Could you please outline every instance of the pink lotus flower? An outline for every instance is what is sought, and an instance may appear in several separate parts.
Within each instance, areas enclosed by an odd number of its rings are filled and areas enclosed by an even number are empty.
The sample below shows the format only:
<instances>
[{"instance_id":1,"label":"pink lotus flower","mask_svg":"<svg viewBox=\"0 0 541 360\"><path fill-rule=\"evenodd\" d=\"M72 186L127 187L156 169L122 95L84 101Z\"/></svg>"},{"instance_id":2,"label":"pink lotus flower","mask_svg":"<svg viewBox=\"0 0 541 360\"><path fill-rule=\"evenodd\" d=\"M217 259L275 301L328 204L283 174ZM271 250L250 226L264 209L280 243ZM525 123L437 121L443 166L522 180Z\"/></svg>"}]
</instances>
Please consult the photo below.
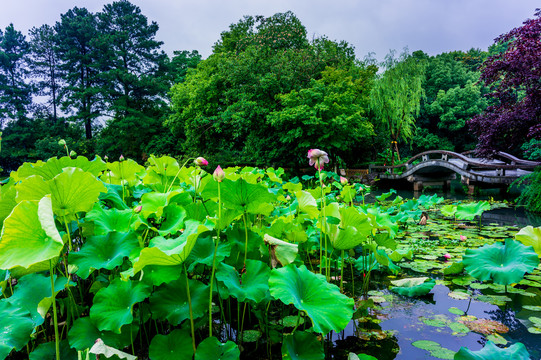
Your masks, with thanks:
<instances>
[{"instance_id":1,"label":"pink lotus flower","mask_svg":"<svg viewBox=\"0 0 541 360\"><path fill-rule=\"evenodd\" d=\"M323 170L324 164L329 162L328 154L324 151L317 149L310 149L308 152L309 164L310 166L314 166L318 170Z\"/></svg>"},{"instance_id":2,"label":"pink lotus flower","mask_svg":"<svg viewBox=\"0 0 541 360\"><path fill-rule=\"evenodd\" d=\"M204 158L203 157L199 157L194 160L194 164L198 166L206 166L208 165L208 161Z\"/></svg>"},{"instance_id":3,"label":"pink lotus flower","mask_svg":"<svg viewBox=\"0 0 541 360\"><path fill-rule=\"evenodd\" d=\"M341 185L345 186L348 182L348 179L344 177L340 176L340 181Z\"/></svg>"},{"instance_id":4,"label":"pink lotus flower","mask_svg":"<svg viewBox=\"0 0 541 360\"><path fill-rule=\"evenodd\" d=\"M467 237L463 235L460 235L460 241L466 241Z\"/></svg>"},{"instance_id":5,"label":"pink lotus flower","mask_svg":"<svg viewBox=\"0 0 541 360\"><path fill-rule=\"evenodd\" d=\"M453 256L451 254L447 253L445 254L444 255L444 256L447 260L451 258Z\"/></svg>"},{"instance_id":6,"label":"pink lotus flower","mask_svg":"<svg viewBox=\"0 0 541 360\"><path fill-rule=\"evenodd\" d=\"M225 177L225 173L222 169L220 165L218 165L218 166L215 170L213 174L213 176L214 180L218 182L222 182Z\"/></svg>"},{"instance_id":7,"label":"pink lotus flower","mask_svg":"<svg viewBox=\"0 0 541 360\"><path fill-rule=\"evenodd\" d=\"M133 210L137 213L141 212L142 208L142 205L140 205L138 206Z\"/></svg>"},{"instance_id":8,"label":"pink lotus flower","mask_svg":"<svg viewBox=\"0 0 541 360\"><path fill-rule=\"evenodd\" d=\"M121 162L123 162L125 159L123 155L120 155L119 160Z\"/></svg>"}]
</instances>

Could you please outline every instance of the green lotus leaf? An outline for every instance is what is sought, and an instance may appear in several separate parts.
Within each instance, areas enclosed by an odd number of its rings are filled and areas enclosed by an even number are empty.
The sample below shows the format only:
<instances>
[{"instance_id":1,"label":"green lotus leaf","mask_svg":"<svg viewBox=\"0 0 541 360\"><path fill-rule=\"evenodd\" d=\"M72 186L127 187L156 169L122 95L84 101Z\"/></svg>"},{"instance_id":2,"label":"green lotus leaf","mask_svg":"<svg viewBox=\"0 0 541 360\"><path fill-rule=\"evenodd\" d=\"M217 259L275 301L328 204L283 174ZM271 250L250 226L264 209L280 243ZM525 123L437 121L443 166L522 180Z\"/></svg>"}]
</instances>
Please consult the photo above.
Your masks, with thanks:
<instances>
[{"instance_id":1,"label":"green lotus leaf","mask_svg":"<svg viewBox=\"0 0 541 360\"><path fill-rule=\"evenodd\" d=\"M15 172L10 175L17 181L28 178L34 175L40 176L42 178L46 181L51 179L62 172L64 168L72 167L77 168L97 176L106 168L105 164L98 155L91 161L85 157L79 156L75 159L66 156L59 159L55 157L51 158L45 162L39 161L35 163L25 163Z\"/></svg>"},{"instance_id":2,"label":"green lotus leaf","mask_svg":"<svg viewBox=\"0 0 541 360\"><path fill-rule=\"evenodd\" d=\"M463 347L455 354L454 360L507 360L511 359L522 360L529 360L530 356L524 344L520 343L516 343L507 348L498 348L492 341L488 341L483 349L475 352Z\"/></svg>"},{"instance_id":3,"label":"green lotus leaf","mask_svg":"<svg viewBox=\"0 0 541 360\"><path fill-rule=\"evenodd\" d=\"M139 179L140 176L145 173L145 168L133 160L129 158L128 160L120 162L107 163L107 169L101 176L101 180L105 183L117 185L124 185L133 186L137 184L140 180Z\"/></svg>"},{"instance_id":4,"label":"green lotus leaf","mask_svg":"<svg viewBox=\"0 0 541 360\"><path fill-rule=\"evenodd\" d=\"M374 239L375 241L378 246L383 246L387 248L392 250L396 250L398 245L396 241L390 236L389 232L380 232L374 235Z\"/></svg>"},{"instance_id":5,"label":"green lotus leaf","mask_svg":"<svg viewBox=\"0 0 541 360\"><path fill-rule=\"evenodd\" d=\"M159 265L151 265L144 268L142 281L146 282L155 286L158 286L164 283L168 283L179 278L182 273L182 265L167 266ZM134 275L133 274L129 274L127 278ZM129 270L133 270L133 268Z\"/></svg>"},{"instance_id":6,"label":"green lotus leaf","mask_svg":"<svg viewBox=\"0 0 541 360\"><path fill-rule=\"evenodd\" d=\"M349 250L365 242L368 236L372 234L373 227L369 218L366 214L359 212L356 208L350 207L339 209L339 214L340 222L338 226L331 226L330 236L331 242L334 248L340 250Z\"/></svg>"},{"instance_id":7,"label":"green lotus leaf","mask_svg":"<svg viewBox=\"0 0 541 360\"><path fill-rule=\"evenodd\" d=\"M455 205L445 205L440 208L440 210L443 216L448 217L454 217L457 211L457 206Z\"/></svg>"},{"instance_id":8,"label":"green lotus leaf","mask_svg":"<svg viewBox=\"0 0 541 360\"><path fill-rule=\"evenodd\" d=\"M149 357L153 360L191 360L194 354L193 350L191 337L188 331L183 329L177 329L166 335L155 335L152 340L149 349Z\"/></svg>"},{"instance_id":9,"label":"green lotus leaf","mask_svg":"<svg viewBox=\"0 0 541 360\"><path fill-rule=\"evenodd\" d=\"M106 203L109 207L118 209L119 210L125 210L130 208L124 201L122 195L122 186L118 185L114 185L106 183L103 183L107 190L108 191L104 193L100 193L99 200Z\"/></svg>"},{"instance_id":10,"label":"green lotus leaf","mask_svg":"<svg viewBox=\"0 0 541 360\"><path fill-rule=\"evenodd\" d=\"M371 207L367 209L369 217L371 218L371 222L375 228L388 231L391 238L395 237L398 231L398 224L392 220L390 215L379 210L379 208Z\"/></svg>"},{"instance_id":11,"label":"green lotus leaf","mask_svg":"<svg viewBox=\"0 0 541 360\"><path fill-rule=\"evenodd\" d=\"M285 266L295 261L298 253L298 244L293 244L273 237L265 233L264 237L264 241L269 247L269 251L271 254L271 258L273 262L273 267L275 266L274 262L278 262L281 266Z\"/></svg>"},{"instance_id":12,"label":"green lotus leaf","mask_svg":"<svg viewBox=\"0 0 541 360\"><path fill-rule=\"evenodd\" d=\"M10 269L17 266L28 268L32 265L38 263L58 257L64 245L55 224L50 197L45 197L39 201L24 201L20 203L14 208L12 213L5 219L0 240L0 269Z\"/></svg>"},{"instance_id":13,"label":"green lotus leaf","mask_svg":"<svg viewBox=\"0 0 541 360\"><path fill-rule=\"evenodd\" d=\"M527 246L532 246L540 258L541 256L541 227L526 226L520 230L516 235L515 233L515 239L519 241L523 244Z\"/></svg>"},{"instance_id":14,"label":"green lotus leaf","mask_svg":"<svg viewBox=\"0 0 541 360\"><path fill-rule=\"evenodd\" d=\"M464 268L464 263L462 262L454 262L450 264L450 265L443 269L443 273L444 275L459 274L463 272Z\"/></svg>"},{"instance_id":15,"label":"green lotus leaf","mask_svg":"<svg viewBox=\"0 0 541 360\"><path fill-rule=\"evenodd\" d=\"M160 225L157 231L161 236L174 235L180 231L184 226L184 220L187 214L185 209L181 206L174 204L170 204L164 208L163 215L165 219Z\"/></svg>"},{"instance_id":16,"label":"green lotus leaf","mask_svg":"<svg viewBox=\"0 0 541 360\"><path fill-rule=\"evenodd\" d=\"M33 175L28 178L24 179L20 182L15 185L16 193L17 191L16 199L17 203L27 200L39 200L45 196L51 193L49 183L45 181L41 176Z\"/></svg>"},{"instance_id":17,"label":"green lotus leaf","mask_svg":"<svg viewBox=\"0 0 541 360\"><path fill-rule=\"evenodd\" d=\"M134 274L136 274L147 265L162 265L169 266L182 264L186 260L194 246L198 237L202 234L210 230L198 221L190 220L186 220L186 228L182 235L176 238L170 239L166 239L162 237L157 237L151 240L148 248L142 249L138 259L133 262Z\"/></svg>"},{"instance_id":18,"label":"green lotus leaf","mask_svg":"<svg viewBox=\"0 0 541 360\"><path fill-rule=\"evenodd\" d=\"M492 245L486 245L480 248L474 249L467 249L463 259L466 271L472 276L479 280L483 281L491 279L497 284L506 285L519 282L527 272L531 272L539 263L538 257L531 246L527 247L519 242L511 239L507 239L504 245L500 243L496 243Z\"/></svg>"},{"instance_id":19,"label":"green lotus leaf","mask_svg":"<svg viewBox=\"0 0 541 360\"><path fill-rule=\"evenodd\" d=\"M386 200L391 196L394 194L396 194L396 190L392 189L390 189L390 191L386 193L384 193L378 196L376 196L377 201L381 202Z\"/></svg>"},{"instance_id":20,"label":"green lotus leaf","mask_svg":"<svg viewBox=\"0 0 541 360\"><path fill-rule=\"evenodd\" d=\"M158 158L153 155L152 154L148 160L147 160L150 165L147 169L144 177L143 178L143 184L148 185L158 192L166 192L174 180L178 186L179 180L174 178L179 170L179 164L174 158L167 156L163 156Z\"/></svg>"},{"instance_id":21,"label":"green lotus leaf","mask_svg":"<svg viewBox=\"0 0 541 360\"><path fill-rule=\"evenodd\" d=\"M91 211L86 214L85 221L92 221L94 224L94 235L104 235L113 232L128 232L130 228L130 222L134 214L131 209L119 210L115 208L109 209L103 209L97 202Z\"/></svg>"},{"instance_id":22,"label":"green lotus leaf","mask_svg":"<svg viewBox=\"0 0 541 360\"><path fill-rule=\"evenodd\" d=\"M227 341L226 343L222 343L215 337L209 337L202 341L198 346L195 355L195 360L205 360L209 359L218 360L238 360L240 357L240 351L238 347L235 343L231 341Z\"/></svg>"},{"instance_id":23,"label":"green lotus leaf","mask_svg":"<svg viewBox=\"0 0 541 360\"><path fill-rule=\"evenodd\" d=\"M170 204L186 205L192 201L190 195L186 192L179 190L169 191L171 192L162 193L152 192L143 194L141 198L141 205L142 207L141 214L144 218L148 218L151 215L155 215L156 218L161 218L164 214L164 209Z\"/></svg>"},{"instance_id":24,"label":"green lotus leaf","mask_svg":"<svg viewBox=\"0 0 541 360\"><path fill-rule=\"evenodd\" d=\"M482 216L483 212L491 209L490 204L486 201L477 202L458 205L455 215L456 218L462 220L471 220L478 216Z\"/></svg>"},{"instance_id":25,"label":"green lotus leaf","mask_svg":"<svg viewBox=\"0 0 541 360\"><path fill-rule=\"evenodd\" d=\"M56 353L56 346L54 341L50 341L52 342L43 343L39 345L31 352L29 356L29 360L34 360L55 359ZM77 360L78 356L77 351L71 348L67 340L62 340L59 345L60 355L61 360Z\"/></svg>"},{"instance_id":26,"label":"green lotus leaf","mask_svg":"<svg viewBox=\"0 0 541 360\"><path fill-rule=\"evenodd\" d=\"M262 209L261 205L267 206L276 200L276 195L272 194L266 187L260 184L251 184L241 178L236 181L232 181L226 178L221 184L221 198L223 203L226 208L237 210L253 214L260 214Z\"/></svg>"},{"instance_id":27,"label":"green lotus leaf","mask_svg":"<svg viewBox=\"0 0 541 360\"><path fill-rule=\"evenodd\" d=\"M77 252L73 252L69 254L69 263L78 266L76 274L85 280L94 270L103 269L111 270L118 266L122 265L124 257L129 256L132 250L138 246L138 240L135 234L131 232L110 232L106 235L92 236L87 239L81 250Z\"/></svg>"},{"instance_id":28,"label":"green lotus leaf","mask_svg":"<svg viewBox=\"0 0 541 360\"><path fill-rule=\"evenodd\" d=\"M216 272L216 278L223 287L220 291L220 295L224 298L234 296L238 301L243 302L248 299L258 303L269 298L269 283L270 269L266 264L260 261L247 259L246 264L246 271L240 276L235 268L224 263L220 263Z\"/></svg>"},{"instance_id":29,"label":"green lotus leaf","mask_svg":"<svg viewBox=\"0 0 541 360\"><path fill-rule=\"evenodd\" d=\"M158 319L165 319L173 325L179 325L183 321L189 318L190 314L187 292L185 275L182 275L179 279L163 285L155 290L150 298L150 304L153 316ZM188 279L189 285L192 310L194 318L201 317L207 313L209 304L209 287L201 282L196 280Z\"/></svg>"},{"instance_id":30,"label":"green lotus leaf","mask_svg":"<svg viewBox=\"0 0 541 360\"><path fill-rule=\"evenodd\" d=\"M51 281L50 277L37 274L29 274L19 279L12 296L4 300L19 308L29 312L36 326L43 324L46 314L52 303ZM55 288L55 294L64 289L68 282L66 278L62 277L58 278L55 276L54 284Z\"/></svg>"},{"instance_id":31,"label":"green lotus leaf","mask_svg":"<svg viewBox=\"0 0 541 360\"><path fill-rule=\"evenodd\" d=\"M150 288L146 284L139 282L135 283L130 280L122 282L119 278L115 278L108 287L100 289L94 297L92 306L90 310L90 318L99 330L108 330L120 334L122 325L131 324L133 320L133 306L147 298L150 292Z\"/></svg>"},{"instance_id":32,"label":"green lotus leaf","mask_svg":"<svg viewBox=\"0 0 541 360\"><path fill-rule=\"evenodd\" d=\"M121 359L132 360L137 360L137 357L121 351L112 347L106 345L101 339L97 339L94 345L90 348L89 353L96 354L99 360L99 355L103 355L107 358L114 356L116 356Z\"/></svg>"},{"instance_id":33,"label":"green lotus leaf","mask_svg":"<svg viewBox=\"0 0 541 360\"><path fill-rule=\"evenodd\" d=\"M414 297L419 296L423 296L429 293L435 285L435 280L424 277L420 277L418 278L409 278L398 280L390 281L395 286L391 287L392 291L405 296Z\"/></svg>"},{"instance_id":34,"label":"green lotus leaf","mask_svg":"<svg viewBox=\"0 0 541 360\"><path fill-rule=\"evenodd\" d=\"M68 338L70 346L78 351L82 351L91 348L97 339L101 339L105 344L115 348L119 348L121 349L127 346L131 343L131 339L136 337L140 325L136 323L123 326L122 325L120 335L111 331L101 331L96 327L88 316L77 319L74 321L68 333Z\"/></svg>"},{"instance_id":35,"label":"green lotus leaf","mask_svg":"<svg viewBox=\"0 0 541 360\"><path fill-rule=\"evenodd\" d=\"M212 236L206 236L198 238L198 239L189 256L187 262L191 264L188 269L189 273L193 271L196 265L203 264L212 267L212 263L214 258L215 242ZM231 243L222 241L218 244L218 248L216 254L215 264L221 263L224 259L230 255L231 251Z\"/></svg>"},{"instance_id":36,"label":"green lotus leaf","mask_svg":"<svg viewBox=\"0 0 541 360\"><path fill-rule=\"evenodd\" d=\"M299 268L291 264L287 266L279 269L272 269L269 281L270 292L273 297L280 300L286 304L293 304L299 311L305 311L311 319L315 332L326 334L332 330L339 332L345 328L351 319L353 312L353 305L354 301L341 293L338 287L332 284L328 283L322 275L312 273L303 265Z\"/></svg>"},{"instance_id":37,"label":"green lotus leaf","mask_svg":"<svg viewBox=\"0 0 541 360\"><path fill-rule=\"evenodd\" d=\"M348 355L348 360L378 360L378 359L370 355L364 354L360 354L358 355L350 352Z\"/></svg>"},{"instance_id":38,"label":"green lotus leaf","mask_svg":"<svg viewBox=\"0 0 541 360\"><path fill-rule=\"evenodd\" d=\"M311 218L314 219L319 216L319 212L316 200L309 192L300 190L294 192L298 206L299 211L306 214Z\"/></svg>"},{"instance_id":39,"label":"green lotus leaf","mask_svg":"<svg viewBox=\"0 0 541 360\"><path fill-rule=\"evenodd\" d=\"M20 350L27 344L33 331L35 326L31 314L27 311L16 306L4 300L0 300L0 317L2 320L2 331L0 331L0 359L5 359L11 351L13 349Z\"/></svg>"},{"instance_id":40,"label":"green lotus leaf","mask_svg":"<svg viewBox=\"0 0 541 360\"><path fill-rule=\"evenodd\" d=\"M427 196L429 195L422 194L417 200L419 206L425 208L425 209L429 209L438 204L444 201L444 197L440 197L436 194L431 195L433 196Z\"/></svg>"},{"instance_id":41,"label":"green lotus leaf","mask_svg":"<svg viewBox=\"0 0 541 360\"><path fill-rule=\"evenodd\" d=\"M6 288L8 284L8 282L10 278L10 272L7 270L0 270L0 295L3 295Z\"/></svg>"},{"instance_id":42,"label":"green lotus leaf","mask_svg":"<svg viewBox=\"0 0 541 360\"><path fill-rule=\"evenodd\" d=\"M68 221L75 220L75 214L79 212L87 212L91 210L95 202L98 201L99 194L107 191L102 182L97 179L94 175L77 168L65 168L63 172L54 177L53 179L48 181L51 192L51 196L54 214Z\"/></svg>"},{"instance_id":43,"label":"green lotus leaf","mask_svg":"<svg viewBox=\"0 0 541 360\"><path fill-rule=\"evenodd\" d=\"M297 331L290 335L284 336L284 340L282 346L282 360L321 360L325 358L325 356L321 342L317 339L316 335L305 331Z\"/></svg>"},{"instance_id":44,"label":"green lotus leaf","mask_svg":"<svg viewBox=\"0 0 541 360\"><path fill-rule=\"evenodd\" d=\"M2 226L4 221L9 215L17 204L16 200L16 194L15 183L11 178L8 183L0 186L0 227Z\"/></svg>"}]
</instances>

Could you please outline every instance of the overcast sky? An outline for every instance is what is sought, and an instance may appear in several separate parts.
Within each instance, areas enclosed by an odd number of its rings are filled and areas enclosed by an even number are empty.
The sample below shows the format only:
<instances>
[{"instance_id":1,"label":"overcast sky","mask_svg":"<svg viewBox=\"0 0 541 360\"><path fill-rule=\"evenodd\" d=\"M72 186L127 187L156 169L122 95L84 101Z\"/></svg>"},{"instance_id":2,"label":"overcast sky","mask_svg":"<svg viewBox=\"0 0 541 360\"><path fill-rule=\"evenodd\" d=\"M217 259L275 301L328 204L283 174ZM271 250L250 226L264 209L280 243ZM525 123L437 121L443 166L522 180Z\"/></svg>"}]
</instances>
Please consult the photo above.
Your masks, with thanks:
<instances>
[{"instance_id":1,"label":"overcast sky","mask_svg":"<svg viewBox=\"0 0 541 360\"><path fill-rule=\"evenodd\" d=\"M521 25L523 21L534 16L536 7L541 7L541 2L531 0L310 0L132 0L151 21L156 21L160 28L156 38L164 42L164 50L171 55L174 50L198 50L205 58L211 53L213 44L219 39L219 34L245 15L259 15L270 16L278 12L293 11L307 29L309 37L325 35L332 40L344 40L354 46L358 58L362 59L370 52L374 52L380 61L392 48L401 51L406 45L410 51L422 50L431 55L454 50L468 50L473 47L485 50L492 44L495 37ZM0 28L4 29L10 23L25 34L30 28L44 24L52 25L59 20L61 14L76 6L85 7L92 12L99 12L104 4L112 2L103 0L0 0Z\"/></svg>"}]
</instances>

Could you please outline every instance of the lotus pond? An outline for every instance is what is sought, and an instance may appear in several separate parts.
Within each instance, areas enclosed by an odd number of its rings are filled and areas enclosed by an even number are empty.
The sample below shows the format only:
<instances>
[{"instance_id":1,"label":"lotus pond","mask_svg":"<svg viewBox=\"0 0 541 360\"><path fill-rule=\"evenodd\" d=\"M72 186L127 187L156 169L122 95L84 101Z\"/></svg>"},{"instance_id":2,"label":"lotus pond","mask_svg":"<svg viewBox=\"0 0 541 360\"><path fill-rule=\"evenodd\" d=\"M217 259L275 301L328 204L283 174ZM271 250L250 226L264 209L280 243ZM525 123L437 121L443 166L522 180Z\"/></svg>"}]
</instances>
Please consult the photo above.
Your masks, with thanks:
<instances>
[{"instance_id":1,"label":"lotus pond","mask_svg":"<svg viewBox=\"0 0 541 360\"><path fill-rule=\"evenodd\" d=\"M539 359L541 355L541 227L487 224L482 221L483 212L508 206L499 202L446 201L435 195L406 200L392 191L375 197L375 203L365 201L371 189L360 184L351 184L331 172L319 171L312 177L286 179L282 169L230 168L207 173L201 161L189 166L169 157L151 157L145 167L131 160L109 162L67 157L22 165L0 188L0 219L2 226L0 241L0 359L194 359L499 359Z\"/></svg>"}]
</instances>

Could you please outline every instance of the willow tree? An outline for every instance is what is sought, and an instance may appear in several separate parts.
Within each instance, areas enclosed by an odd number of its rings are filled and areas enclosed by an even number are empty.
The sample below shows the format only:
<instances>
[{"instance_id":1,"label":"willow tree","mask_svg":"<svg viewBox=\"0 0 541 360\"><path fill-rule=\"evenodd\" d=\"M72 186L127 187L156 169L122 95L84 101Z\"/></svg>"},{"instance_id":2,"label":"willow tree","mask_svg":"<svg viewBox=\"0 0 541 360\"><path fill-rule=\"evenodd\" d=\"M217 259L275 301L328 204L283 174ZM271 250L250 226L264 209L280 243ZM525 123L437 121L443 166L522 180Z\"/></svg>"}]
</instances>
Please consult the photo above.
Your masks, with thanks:
<instances>
[{"instance_id":1,"label":"willow tree","mask_svg":"<svg viewBox=\"0 0 541 360\"><path fill-rule=\"evenodd\" d=\"M399 162L401 162L398 147L398 141L411 142L415 133L415 117L419 115L421 98L425 95L422 84L424 78L425 60L410 56L405 50L398 58L394 58L394 52L390 53L383 64L385 71L376 82L371 94L371 108L376 118L384 124L390 138L391 164L394 165L395 151Z\"/></svg>"}]
</instances>

